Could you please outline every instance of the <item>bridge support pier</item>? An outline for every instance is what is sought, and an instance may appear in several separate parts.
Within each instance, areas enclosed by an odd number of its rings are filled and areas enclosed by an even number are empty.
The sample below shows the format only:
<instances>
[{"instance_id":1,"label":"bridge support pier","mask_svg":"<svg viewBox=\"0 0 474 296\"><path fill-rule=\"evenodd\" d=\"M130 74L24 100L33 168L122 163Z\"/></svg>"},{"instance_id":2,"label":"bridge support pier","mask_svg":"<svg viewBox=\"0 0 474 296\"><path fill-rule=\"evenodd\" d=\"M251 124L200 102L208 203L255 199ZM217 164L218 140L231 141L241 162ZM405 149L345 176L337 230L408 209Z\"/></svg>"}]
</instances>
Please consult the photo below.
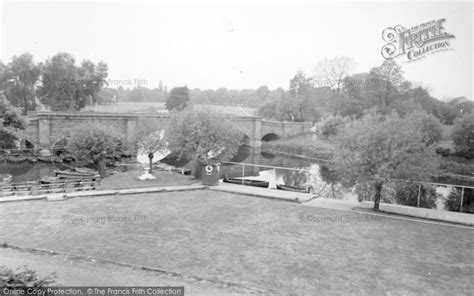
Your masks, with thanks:
<instances>
[{"instance_id":1,"label":"bridge support pier","mask_svg":"<svg viewBox=\"0 0 474 296\"><path fill-rule=\"evenodd\" d=\"M50 142L50 131L51 125L50 127L51 122L49 117L46 116L44 117L39 118L38 123L38 136L37 140L39 145L39 147L49 147L51 143Z\"/></svg>"}]
</instances>

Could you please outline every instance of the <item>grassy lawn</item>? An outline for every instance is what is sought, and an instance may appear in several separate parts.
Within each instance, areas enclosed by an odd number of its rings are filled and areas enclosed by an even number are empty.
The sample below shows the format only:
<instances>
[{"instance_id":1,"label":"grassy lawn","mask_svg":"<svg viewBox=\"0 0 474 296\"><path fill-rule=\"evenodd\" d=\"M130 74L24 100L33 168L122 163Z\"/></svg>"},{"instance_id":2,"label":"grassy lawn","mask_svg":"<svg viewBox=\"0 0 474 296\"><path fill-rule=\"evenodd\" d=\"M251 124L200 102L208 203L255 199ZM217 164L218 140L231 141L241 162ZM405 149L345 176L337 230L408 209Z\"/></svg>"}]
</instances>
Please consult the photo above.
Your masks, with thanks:
<instances>
[{"instance_id":1,"label":"grassy lawn","mask_svg":"<svg viewBox=\"0 0 474 296\"><path fill-rule=\"evenodd\" d=\"M136 171L129 171L118 174L109 176L102 180L100 185L100 189L104 190L117 189L128 189L132 188L153 187L168 186L189 185L198 181L194 180L191 180L189 176L184 176L180 174L172 172L155 171L151 174L157 178L153 180L139 180L138 177L143 174L143 171L138 172Z\"/></svg>"},{"instance_id":2,"label":"grassy lawn","mask_svg":"<svg viewBox=\"0 0 474 296\"><path fill-rule=\"evenodd\" d=\"M420 294L455 295L470 294L473 288L472 275L474 230L385 218L374 218L370 215L317 208L213 191L194 191L143 195L72 199L64 202L37 202L0 204L0 243L62 251L145 265L178 272L274 290L284 295L315 295L332 293L371 295L389 294L394 295Z\"/></svg>"}]
</instances>

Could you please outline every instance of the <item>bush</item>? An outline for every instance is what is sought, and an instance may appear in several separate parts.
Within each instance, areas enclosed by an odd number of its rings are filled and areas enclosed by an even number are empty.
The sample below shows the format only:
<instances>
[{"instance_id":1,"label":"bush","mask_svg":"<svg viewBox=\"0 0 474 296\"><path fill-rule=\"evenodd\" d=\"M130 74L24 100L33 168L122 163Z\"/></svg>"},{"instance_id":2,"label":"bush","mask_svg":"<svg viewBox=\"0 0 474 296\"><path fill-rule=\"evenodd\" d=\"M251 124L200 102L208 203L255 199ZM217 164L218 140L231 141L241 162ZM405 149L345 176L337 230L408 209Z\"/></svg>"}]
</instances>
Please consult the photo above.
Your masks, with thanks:
<instances>
[{"instance_id":1,"label":"bush","mask_svg":"<svg viewBox=\"0 0 474 296\"><path fill-rule=\"evenodd\" d=\"M455 126L453 130L452 138L454 143L457 155L470 159L474 158L474 114L466 116L459 120L455 121Z\"/></svg>"},{"instance_id":2,"label":"bush","mask_svg":"<svg viewBox=\"0 0 474 296\"><path fill-rule=\"evenodd\" d=\"M435 151L436 151L437 154L445 157L449 156L451 153L451 149L449 148L441 147L437 147Z\"/></svg>"},{"instance_id":3,"label":"bush","mask_svg":"<svg viewBox=\"0 0 474 296\"><path fill-rule=\"evenodd\" d=\"M424 135L424 137L423 141L428 145L438 142L442 139L443 133L443 128L440 122L437 118L432 115L426 114L420 114L420 119L421 131Z\"/></svg>"},{"instance_id":4,"label":"bush","mask_svg":"<svg viewBox=\"0 0 474 296\"><path fill-rule=\"evenodd\" d=\"M433 186L417 184L413 183L400 183L395 186L395 195L394 197L397 204L416 207L418 203L418 193L420 189L420 207L423 208L430 208L428 209L436 208L436 203L438 196L436 190ZM421 188L418 187L421 186Z\"/></svg>"},{"instance_id":5,"label":"bush","mask_svg":"<svg viewBox=\"0 0 474 296\"><path fill-rule=\"evenodd\" d=\"M25 266L21 267L16 270L10 269L4 266L0 266L0 287L5 288L17 288L26 287L39 288L46 287L55 282L56 274L51 274L43 279L39 279L35 271L29 269Z\"/></svg>"},{"instance_id":6,"label":"bush","mask_svg":"<svg viewBox=\"0 0 474 296\"><path fill-rule=\"evenodd\" d=\"M337 134L338 130L344 126L346 122L343 117L338 116L334 116L336 117L331 117L325 120L321 128L321 135L326 138L328 138Z\"/></svg>"},{"instance_id":7,"label":"bush","mask_svg":"<svg viewBox=\"0 0 474 296\"><path fill-rule=\"evenodd\" d=\"M446 210L451 211L459 212L460 208L462 189L460 188L454 188L448 196L444 203ZM462 212L469 213L474 213L474 190L470 188L465 188L464 191Z\"/></svg>"}]
</instances>

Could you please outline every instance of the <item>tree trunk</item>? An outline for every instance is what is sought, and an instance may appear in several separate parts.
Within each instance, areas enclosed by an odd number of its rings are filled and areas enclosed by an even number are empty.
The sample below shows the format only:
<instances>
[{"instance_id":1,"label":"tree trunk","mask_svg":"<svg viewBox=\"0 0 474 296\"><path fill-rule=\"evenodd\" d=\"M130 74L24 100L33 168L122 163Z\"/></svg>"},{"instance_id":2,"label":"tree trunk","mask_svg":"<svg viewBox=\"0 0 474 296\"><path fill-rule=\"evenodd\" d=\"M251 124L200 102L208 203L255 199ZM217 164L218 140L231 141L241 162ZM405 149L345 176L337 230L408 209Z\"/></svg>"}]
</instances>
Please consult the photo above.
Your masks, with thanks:
<instances>
[{"instance_id":1,"label":"tree trunk","mask_svg":"<svg viewBox=\"0 0 474 296\"><path fill-rule=\"evenodd\" d=\"M381 198L381 193L383 185L383 183L378 181L375 184L375 188L374 205L374 210L378 211L379 210L379 206Z\"/></svg>"},{"instance_id":2,"label":"tree trunk","mask_svg":"<svg viewBox=\"0 0 474 296\"><path fill-rule=\"evenodd\" d=\"M97 167L100 175L102 179L108 176L108 175L104 161L102 158L99 158L99 159L95 161Z\"/></svg>"},{"instance_id":3,"label":"tree trunk","mask_svg":"<svg viewBox=\"0 0 474 296\"><path fill-rule=\"evenodd\" d=\"M28 98L26 97L24 97L23 102L24 106L23 115L25 116L27 115L28 107Z\"/></svg>"},{"instance_id":4,"label":"tree trunk","mask_svg":"<svg viewBox=\"0 0 474 296\"><path fill-rule=\"evenodd\" d=\"M192 159L190 163L191 165L191 174L194 178L199 179L200 173L199 175L198 169L199 171L200 165L199 167L198 157L196 157Z\"/></svg>"},{"instance_id":5,"label":"tree trunk","mask_svg":"<svg viewBox=\"0 0 474 296\"><path fill-rule=\"evenodd\" d=\"M152 163L154 155L153 153L149 153L148 155L149 161L149 172L150 174L153 172L152 165L153 167Z\"/></svg>"}]
</instances>

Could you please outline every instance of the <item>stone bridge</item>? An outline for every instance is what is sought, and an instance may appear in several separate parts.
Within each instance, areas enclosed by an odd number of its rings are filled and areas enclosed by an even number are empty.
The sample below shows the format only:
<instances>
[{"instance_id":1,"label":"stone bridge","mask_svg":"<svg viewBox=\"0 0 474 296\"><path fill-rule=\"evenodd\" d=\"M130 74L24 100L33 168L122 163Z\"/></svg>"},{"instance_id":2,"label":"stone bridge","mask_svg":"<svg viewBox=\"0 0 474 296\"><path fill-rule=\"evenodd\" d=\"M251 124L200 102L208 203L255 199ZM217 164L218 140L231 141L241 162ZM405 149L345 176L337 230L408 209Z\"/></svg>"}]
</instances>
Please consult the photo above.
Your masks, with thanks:
<instances>
[{"instance_id":1,"label":"stone bridge","mask_svg":"<svg viewBox=\"0 0 474 296\"><path fill-rule=\"evenodd\" d=\"M170 118L170 114L139 114L117 113L87 113L83 112L69 113L38 112L35 118L31 119L27 132L29 141L35 145L44 148L50 147L63 137L64 131L84 121L97 121L104 125L115 127L125 135L129 139L131 139L138 117L154 117L161 123L164 130L168 123ZM269 141L311 131L312 123L306 123L280 122L263 120L259 117L248 117L226 116L233 123L235 127L245 135L245 144L254 147L261 147L262 141Z\"/></svg>"}]
</instances>

